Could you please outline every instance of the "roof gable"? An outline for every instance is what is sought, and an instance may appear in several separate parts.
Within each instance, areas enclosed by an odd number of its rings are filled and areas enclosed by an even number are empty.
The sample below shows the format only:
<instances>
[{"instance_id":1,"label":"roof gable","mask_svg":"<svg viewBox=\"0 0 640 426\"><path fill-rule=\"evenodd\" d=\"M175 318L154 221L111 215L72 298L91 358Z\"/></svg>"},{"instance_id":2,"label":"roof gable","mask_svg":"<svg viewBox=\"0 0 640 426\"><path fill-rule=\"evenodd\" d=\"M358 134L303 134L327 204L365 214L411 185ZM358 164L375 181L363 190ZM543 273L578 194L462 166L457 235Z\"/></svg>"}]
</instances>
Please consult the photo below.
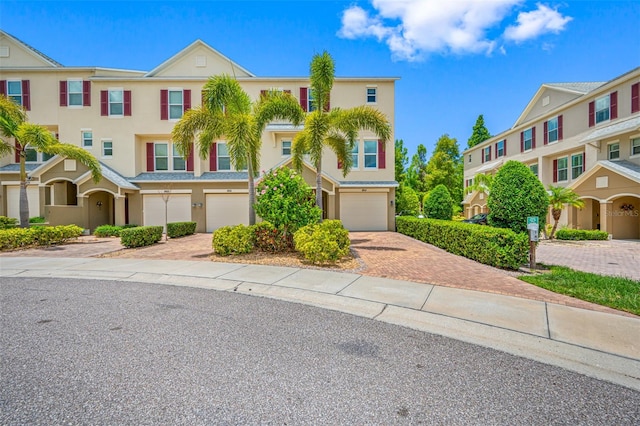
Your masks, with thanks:
<instances>
[{"instance_id":1,"label":"roof gable","mask_svg":"<svg viewBox=\"0 0 640 426\"><path fill-rule=\"evenodd\" d=\"M44 54L13 36L1 30L0 31L0 68L37 67L58 68L63 66L62 65Z\"/></svg>"},{"instance_id":2,"label":"roof gable","mask_svg":"<svg viewBox=\"0 0 640 426\"><path fill-rule=\"evenodd\" d=\"M255 77L255 75L248 71L202 41L197 40L146 74L145 77L207 77L212 75L225 74L232 75L238 77Z\"/></svg>"}]
</instances>

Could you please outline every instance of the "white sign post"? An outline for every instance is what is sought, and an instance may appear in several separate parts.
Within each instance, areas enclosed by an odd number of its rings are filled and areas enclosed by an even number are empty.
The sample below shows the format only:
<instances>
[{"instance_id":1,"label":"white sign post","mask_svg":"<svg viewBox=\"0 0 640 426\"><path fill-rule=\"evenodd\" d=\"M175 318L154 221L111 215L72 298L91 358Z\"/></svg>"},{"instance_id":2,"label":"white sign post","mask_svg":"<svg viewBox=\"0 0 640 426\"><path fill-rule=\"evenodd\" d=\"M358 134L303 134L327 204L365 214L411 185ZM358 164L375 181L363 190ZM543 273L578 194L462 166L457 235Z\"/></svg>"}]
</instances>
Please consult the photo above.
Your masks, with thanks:
<instances>
[{"instance_id":1,"label":"white sign post","mask_svg":"<svg viewBox=\"0 0 640 426\"><path fill-rule=\"evenodd\" d=\"M538 235L539 227L538 217L529 216L531 217L527 217L527 228L529 232L530 250L529 256L530 264L530 269L534 270L536 266L535 253L536 247L536 243L539 239Z\"/></svg>"}]
</instances>

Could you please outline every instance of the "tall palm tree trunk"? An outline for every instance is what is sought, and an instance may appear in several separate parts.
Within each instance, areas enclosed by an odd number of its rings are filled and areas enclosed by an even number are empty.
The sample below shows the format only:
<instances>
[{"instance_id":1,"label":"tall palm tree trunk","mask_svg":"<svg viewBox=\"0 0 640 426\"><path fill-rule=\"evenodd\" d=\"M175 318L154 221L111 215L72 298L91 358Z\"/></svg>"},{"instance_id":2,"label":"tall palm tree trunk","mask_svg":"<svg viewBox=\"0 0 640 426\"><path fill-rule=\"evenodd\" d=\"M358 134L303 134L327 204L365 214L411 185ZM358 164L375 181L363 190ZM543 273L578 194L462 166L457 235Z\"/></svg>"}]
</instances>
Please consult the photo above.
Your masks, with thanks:
<instances>
[{"instance_id":1,"label":"tall palm tree trunk","mask_svg":"<svg viewBox=\"0 0 640 426\"><path fill-rule=\"evenodd\" d=\"M322 192L322 176L321 172L322 160L318 159L316 166L316 204L320 209L322 213L321 214L320 220L321 222L324 216L324 212Z\"/></svg>"},{"instance_id":2,"label":"tall palm tree trunk","mask_svg":"<svg viewBox=\"0 0 640 426\"><path fill-rule=\"evenodd\" d=\"M247 159L248 184L249 200L249 225L255 225L256 221L255 206L255 186L253 166L250 154Z\"/></svg>"},{"instance_id":3,"label":"tall palm tree trunk","mask_svg":"<svg viewBox=\"0 0 640 426\"><path fill-rule=\"evenodd\" d=\"M24 153L24 149L19 152L20 158L20 182L19 203L20 228L29 228L29 210L27 192L27 180L26 165Z\"/></svg>"},{"instance_id":4,"label":"tall palm tree trunk","mask_svg":"<svg viewBox=\"0 0 640 426\"><path fill-rule=\"evenodd\" d=\"M554 238L557 228L561 214L561 210L556 209L552 209L552 216L554 220L554 224L551 231L549 238L550 240Z\"/></svg>"}]
</instances>

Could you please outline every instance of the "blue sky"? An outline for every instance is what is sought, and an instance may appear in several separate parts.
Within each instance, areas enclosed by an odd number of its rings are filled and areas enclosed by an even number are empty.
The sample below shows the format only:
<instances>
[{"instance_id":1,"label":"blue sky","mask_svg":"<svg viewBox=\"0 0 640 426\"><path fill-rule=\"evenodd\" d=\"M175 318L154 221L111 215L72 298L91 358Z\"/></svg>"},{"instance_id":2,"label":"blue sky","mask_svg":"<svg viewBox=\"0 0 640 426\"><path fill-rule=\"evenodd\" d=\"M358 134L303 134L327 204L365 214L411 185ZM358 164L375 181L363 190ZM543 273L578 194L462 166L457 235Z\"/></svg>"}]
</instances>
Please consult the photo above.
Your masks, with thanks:
<instances>
[{"instance_id":1,"label":"blue sky","mask_svg":"<svg viewBox=\"0 0 640 426\"><path fill-rule=\"evenodd\" d=\"M540 85L545 82L607 81L640 65L640 1L617 1L425 0L273 1L87 1L4 1L0 2L0 28L67 66L100 66L141 70L150 70L197 39L201 39L258 76L307 76L311 55L326 50L335 58L337 76L397 76L395 138L403 139L411 156L419 143L426 145L430 157L437 139L445 133L458 139L461 150L465 148L477 116L483 113L489 132L496 134L510 128Z\"/></svg>"}]
</instances>

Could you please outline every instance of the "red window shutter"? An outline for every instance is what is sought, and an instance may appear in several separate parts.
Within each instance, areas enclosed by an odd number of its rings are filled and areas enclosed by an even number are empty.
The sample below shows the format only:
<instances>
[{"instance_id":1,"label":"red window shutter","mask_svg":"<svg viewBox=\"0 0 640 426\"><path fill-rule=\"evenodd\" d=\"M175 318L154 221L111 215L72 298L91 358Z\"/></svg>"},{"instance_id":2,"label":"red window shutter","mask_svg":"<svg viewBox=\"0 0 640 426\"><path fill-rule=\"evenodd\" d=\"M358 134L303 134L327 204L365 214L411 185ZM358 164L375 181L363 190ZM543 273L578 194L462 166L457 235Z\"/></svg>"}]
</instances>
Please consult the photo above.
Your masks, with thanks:
<instances>
[{"instance_id":1,"label":"red window shutter","mask_svg":"<svg viewBox=\"0 0 640 426\"><path fill-rule=\"evenodd\" d=\"M610 95L610 119L617 119L618 115L617 100L617 90L616 92L612 92Z\"/></svg>"},{"instance_id":2,"label":"red window shutter","mask_svg":"<svg viewBox=\"0 0 640 426\"><path fill-rule=\"evenodd\" d=\"M210 167L210 171L214 172L217 171L217 144L215 143L211 145L209 159Z\"/></svg>"},{"instance_id":3,"label":"red window shutter","mask_svg":"<svg viewBox=\"0 0 640 426\"><path fill-rule=\"evenodd\" d=\"M589 113L588 117L589 123L589 127L593 127L595 124L595 101L593 101L589 103Z\"/></svg>"},{"instance_id":4,"label":"red window shutter","mask_svg":"<svg viewBox=\"0 0 640 426\"><path fill-rule=\"evenodd\" d=\"M559 115L558 118L558 140L562 140L563 138L563 115Z\"/></svg>"},{"instance_id":5,"label":"red window shutter","mask_svg":"<svg viewBox=\"0 0 640 426\"><path fill-rule=\"evenodd\" d=\"M191 109L191 90L186 88L183 92L183 112L185 112Z\"/></svg>"},{"instance_id":6,"label":"red window shutter","mask_svg":"<svg viewBox=\"0 0 640 426\"><path fill-rule=\"evenodd\" d=\"M583 164L582 171L584 173L586 169L586 152L583 152L582 156L582 160Z\"/></svg>"},{"instance_id":7,"label":"red window shutter","mask_svg":"<svg viewBox=\"0 0 640 426\"><path fill-rule=\"evenodd\" d=\"M308 110L308 89L305 87L301 87L300 90L300 103L303 110L303 111L307 112Z\"/></svg>"},{"instance_id":8,"label":"red window shutter","mask_svg":"<svg viewBox=\"0 0 640 426\"><path fill-rule=\"evenodd\" d=\"M505 158L507 155L507 140L505 140L507 139L503 140L503 151Z\"/></svg>"},{"instance_id":9,"label":"red window shutter","mask_svg":"<svg viewBox=\"0 0 640 426\"><path fill-rule=\"evenodd\" d=\"M146 166L147 172L152 172L155 170L154 163L155 158L154 157L154 143L147 143L146 146Z\"/></svg>"},{"instance_id":10,"label":"red window shutter","mask_svg":"<svg viewBox=\"0 0 640 426\"><path fill-rule=\"evenodd\" d=\"M131 104L131 91L129 90L125 90L124 93L124 116L130 116L132 115Z\"/></svg>"},{"instance_id":11,"label":"red window shutter","mask_svg":"<svg viewBox=\"0 0 640 426\"><path fill-rule=\"evenodd\" d=\"M15 141L15 163L20 163L20 154L22 150L22 148L19 142L17 141Z\"/></svg>"},{"instance_id":12,"label":"red window shutter","mask_svg":"<svg viewBox=\"0 0 640 426\"><path fill-rule=\"evenodd\" d=\"M524 132L521 132L520 135L520 144L521 152L524 152Z\"/></svg>"},{"instance_id":13,"label":"red window shutter","mask_svg":"<svg viewBox=\"0 0 640 426\"><path fill-rule=\"evenodd\" d=\"M89 81L83 81L83 106L91 106L91 82Z\"/></svg>"},{"instance_id":14,"label":"red window shutter","mask_svg":"<svg viewBox=\"0 0 640 426\"><path fill-rule=\"evenodd\" d=\"M65 107L68 105L67 90L67 81L60 81L59 84L59 104L61 107Z\"/></svg>"},{"instance_id":15,"label":"red window shutter","mask_svg":"<svg viewBox=\"0 0 640 426\"><path fill-rule=\"evenodd\" d=\"M553 181L554 183L558 181L558 160L556 159L554 160L553 161Z\"/></svg>"},{"instance_id":16,"label":"red window shutter","mask_svg":"<svg viewBox=\"0 0 640 426\"><path fill-rule=\"evenodd\" d=\"M338 169L342 169L343 167L343 165L342 160L341 162L339 158L337 161L337 167Z\"/></svg>"},{"instance_id":17,"label":"red window shutter","mask_svg":"<svg viewBox=\"0 0 640 426\"><path fill-rule=\"evenodd\" d=\"M488 161L491 161L492 157L491 150L489 146L488 148Z\"/></svg>"},{"instance_id":18,"label":"red window shutter","mask_svg":"<svg viewBox=\"0 0 640 426\"><path fill-rule=\"evenodd\" d=\"M28 80L22 80L22 98L23 106L25 110L30 111L30 81Z\"/></svg>"},{"instance_id":19,"label":"red window shutter","mask_svg":"<svg viewBox=\"0 0 640 426\"><path fill-rule=\"evenodd\" d=\"M103 89L100 93L101 111L101 116L107 116L109 115L108 106L108 91L104 90Z\"/></svg>"},{"instance_id":20,"label":"red window shutter","mask_svg":"<svg viewBox=\"0 0 640 426\"><path fill-rule=\"evenodd\" d=\"M495 146L495 158L498 158L498 143L496 143Z\"/></svg>"},{"instance_id":21,"label":"red window shutter","mask_svg":"<svg viewBox=\"0 0 640 426\"><path fill-rule=\"evenodd\" d=\"M5 80L0 80L0 95L5 95L6 97L7 91L7 81Z\"/></svg>"},{"instance_id":22,"label":"red window shutter","mask_svg":"<svg viewBox=\"0 0 640 426\"><path fill-rule=\"evenodd\" d=\"M385 146L382 141L383 140L378 140L378 168L381 169L385 169L386 167L386 163Z\"/></svg>"},{"instance_id":23,"label":"red window shutter","mask_svg":"<svg viewBox=\"0 0 640 426\"><path fill-rule=\"evenodd\" d=\"M481 151L481 163L484 163L485 161L485 149L484 147Z\"/></svg>"},{"instance_id":24,"label":"red window shutter","mask_svg":"<svg viewBox=\"0 0 640 426\"><path fill-rule=\"evenodd\" d=\"M535 149L536 147L536 130L535 126L533 127L532 128L532 149Z\"/></svg>"},{"instance_id":25,"label":"red window shutter","mask_svg":"<svg viewBox=\"0 0 640 426\"><path fill-rule=\"evenodd\" d=\"M634 113L640 111L640 83L636 83L632 85L631 89L631 113Z\"/></svg>"},{"instance_id":26,"label":"red window shutter","mask_svg":"<svg viewBox=\"0 0 640 426\"><path fill-rule=\"evenodd\" d=\"M543 144L546 145L548 144L548 121L545 121L543 125Z\"/></svg>"},{"instance_id":27,"label":"red window shutter","mask_svg":"<svg viewBox=\"0 0 640 426\"><path fill-rule=\"evenodd\" d=\"M187 171L194 171L194 145L192 144L190 144L190 149L186 164Z\"/></svg>"},{"instance_id":28,"label":"red window shutter","mask_svg":"<svg viewBox=\"0 0 640 426\"><path fill-rule=\"evenodd\" d=\"M161 120L168 120L168 90L161 90L160 97L160 112Z\"/></svg>"}]
</instances>

